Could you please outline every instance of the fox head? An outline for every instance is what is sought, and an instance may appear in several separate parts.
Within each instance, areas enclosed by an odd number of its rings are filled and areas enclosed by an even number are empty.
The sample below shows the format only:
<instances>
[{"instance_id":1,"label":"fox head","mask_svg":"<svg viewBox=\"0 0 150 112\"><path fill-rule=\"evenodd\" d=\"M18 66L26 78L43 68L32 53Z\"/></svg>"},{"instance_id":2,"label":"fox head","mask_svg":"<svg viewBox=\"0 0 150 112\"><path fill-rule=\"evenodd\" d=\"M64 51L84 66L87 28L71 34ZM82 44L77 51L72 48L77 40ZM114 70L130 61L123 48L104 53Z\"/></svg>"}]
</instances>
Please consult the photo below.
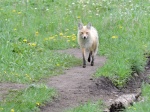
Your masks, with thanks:
<instances>
[{"instance_id":1,"label":"fox head","mask_svg":"<svg viewBox=\"0 0 150 112\"><path fill-rule=\"evenodd\" d=\"M79 35L81 38L86 39L89 37L90 30L92 25L90 24L92 23L89 23L85 26L81 23L78 24L78 29Z\"/></svg>"}]
</instances>

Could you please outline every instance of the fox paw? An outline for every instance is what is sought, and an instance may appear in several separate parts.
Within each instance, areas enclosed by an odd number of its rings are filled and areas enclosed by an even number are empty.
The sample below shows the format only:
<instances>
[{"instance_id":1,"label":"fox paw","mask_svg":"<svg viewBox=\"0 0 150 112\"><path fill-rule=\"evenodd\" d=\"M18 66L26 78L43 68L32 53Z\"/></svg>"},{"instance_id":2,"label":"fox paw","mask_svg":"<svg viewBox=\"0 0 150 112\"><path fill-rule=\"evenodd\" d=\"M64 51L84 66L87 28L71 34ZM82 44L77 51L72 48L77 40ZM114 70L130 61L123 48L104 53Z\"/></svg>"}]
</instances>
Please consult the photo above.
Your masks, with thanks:
<instances>
[{"instance_id":1,"label":"fox paw","mask_svg":"<svg viewBox=\"0 0 150 112\"><path fill-rule=\"evenodd\" d=\"M83 65L83 68L86 68L86 65Z\"/></svg>"}]
</instances>

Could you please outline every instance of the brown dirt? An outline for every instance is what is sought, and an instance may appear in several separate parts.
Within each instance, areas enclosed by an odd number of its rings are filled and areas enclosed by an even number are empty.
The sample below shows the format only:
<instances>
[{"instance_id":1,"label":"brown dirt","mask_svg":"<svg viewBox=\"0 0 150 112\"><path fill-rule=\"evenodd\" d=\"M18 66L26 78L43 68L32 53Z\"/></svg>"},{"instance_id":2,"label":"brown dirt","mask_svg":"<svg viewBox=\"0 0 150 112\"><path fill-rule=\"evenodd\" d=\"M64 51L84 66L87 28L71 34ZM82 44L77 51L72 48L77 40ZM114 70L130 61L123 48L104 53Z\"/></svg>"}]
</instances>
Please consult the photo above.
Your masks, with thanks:
<instances>
[{"instance_id":1,"label":"brown dirt","mask_svg":"<svg viewBox=\"0 0 150 112\"><path fill-rule=\"evenodd\" d=\"M58 98L55 98L53 102L47 103L46 106L42 107L41 108L41 112L64 112L64 111L77 106L83 103L90 101L95 102L93 101L103 100L103 101L106 106L110 106L116 98L120 96L121 95L131 93L135 93L139 92L139 89L141 85L141 81L144 80L140 76L136 76L134 81L132 80L128 82L126 86L124 88L120 89L116 88L113 84L108 78L102 77L97 79L93 78L93 75L99 67L103 66L106 61L106 58L104 57L96 56L95 60L95 64L94 66L90 66L89 62L86 68L82 68L82 66L74 67L71 68L67 70L65 70L65 73L59 76L57 76L50 78L47 81L47 85L50 87L55 87L59 94ZM61 52L71 54L78 58L82 59L81 51L78 49L66 49L68 50L58 51ZM135 82L136 79L137 80L138 78L138 82Z\"/></svg>"},{"instance_id":2,"label":"brown dirt","mask_svg":"<svg viewBox=\"0 0 150 112\"><path fill-rule=\"evenodd\" d=\"M4 99L7 94L11 91L15 90L19 90L24 88L27 86L23 84L11 83L0 83L0 101Z\"/></svg>"}]
</instances>

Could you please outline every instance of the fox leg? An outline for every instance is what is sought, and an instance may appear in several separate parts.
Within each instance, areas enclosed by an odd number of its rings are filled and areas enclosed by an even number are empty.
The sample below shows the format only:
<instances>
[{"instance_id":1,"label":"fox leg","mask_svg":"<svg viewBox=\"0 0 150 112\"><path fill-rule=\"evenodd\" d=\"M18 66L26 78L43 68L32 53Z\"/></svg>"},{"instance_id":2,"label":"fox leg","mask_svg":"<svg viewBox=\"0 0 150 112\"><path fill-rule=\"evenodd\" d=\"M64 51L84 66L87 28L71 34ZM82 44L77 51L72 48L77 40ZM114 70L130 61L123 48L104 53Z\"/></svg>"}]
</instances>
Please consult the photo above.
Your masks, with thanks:
<instances>
[{"instance_id":1,"label":"fox leg","mask_svg":"<svg viewBox=\"0 0 150 112\"><path fill-rule=\"evenodd\" d=\"M83 60L83 68L87 67L86 66L85 53L85 48L82 48L82 52Z\"/></svg>"},{"instance_id":2,"label":"fox leg","mask_svg":"<svg viewBox=\"0 0 150 112\"><path fill-rule=\"evenodd\" d=\"M92 61L91 60L92 51L90 51L88 59L88 62Z\"/></svg>"},{"instance_id":3,"label":"fox leg","mask_svg":"<svg viewBox=\"0 0 150 112\"><path fill-rule=\"evenodd\" d=\"M94 52L92 52L92 57L91 66L94 66Z\"/></svg>"}]
</instances>

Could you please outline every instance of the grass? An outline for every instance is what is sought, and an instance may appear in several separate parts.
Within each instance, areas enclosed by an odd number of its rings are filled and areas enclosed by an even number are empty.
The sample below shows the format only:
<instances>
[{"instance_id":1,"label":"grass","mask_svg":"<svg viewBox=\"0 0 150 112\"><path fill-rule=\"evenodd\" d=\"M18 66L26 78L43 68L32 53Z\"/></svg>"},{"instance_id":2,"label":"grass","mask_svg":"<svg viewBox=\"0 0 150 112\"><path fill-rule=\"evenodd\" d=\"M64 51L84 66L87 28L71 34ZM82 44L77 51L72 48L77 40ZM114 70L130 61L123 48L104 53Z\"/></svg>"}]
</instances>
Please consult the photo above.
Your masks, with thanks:
<instances>
[{"instance_id":1,"label":"grass","mask_svg":"<svg viewBox=\"0 0 150 112\"><path fill-rule=\"evenodd\" d=\"M56 94L56 92L52 89L50 89L46 86L42 84L40 85L33 85L35 84L31 85L27 88L24 90L11 91L6 97L3 101L0 101L0 111L5 112L24 112L37 111L35 112L39 111L39 108L37 107L44 105L42 104L46 102L47 101L51 101L52 99Z\"/></svg>"},{"instance_id":2,"label":"grass","mask_svg":"<svg viewBox=\"0 0 150 112\"><path fill-rule=\"evenodd\" d=\"M126 1L110 0L109 1L103 0L95 0L91 1L79 0L78 1L74 0L67 1L63 0L56 1L57 0L1 0L0 3L0 48L0 82L8 82L23 83L30 84L34 82L38 82L42 78L57 75L63 72L64 69L73 66L80 65L81 61L72 56L65 54L56 53L55 50L61 49L74 48L78 47L76 40L77 24L81 19L84 24L91 22L96 29L98 30L100 38L100 44L98 53L107 57L107 61L103 67L97 70L95 76L99 77L102 76L108 77L118 86L123 86L130 77L132 72L139 72L143 71L146 63L146 57L150 55L150 41L149 34L150 30L149 13L150 8L149 5L149 0L142 1L140 0L130 0Z\"/></svg>"},{"instance_id":3,"label":"grass","mask_svg":"<svg viewBox=\"0 0 150 112\"><path fill-rule=\"evenodd\" d=\"M89 102L85 104L79 106L73 109L66 111L67 112L102 112L102 108L103 109L101 105L103 104L99 101L100 102L93 103Z\"/></svg>"}]
</instances>

